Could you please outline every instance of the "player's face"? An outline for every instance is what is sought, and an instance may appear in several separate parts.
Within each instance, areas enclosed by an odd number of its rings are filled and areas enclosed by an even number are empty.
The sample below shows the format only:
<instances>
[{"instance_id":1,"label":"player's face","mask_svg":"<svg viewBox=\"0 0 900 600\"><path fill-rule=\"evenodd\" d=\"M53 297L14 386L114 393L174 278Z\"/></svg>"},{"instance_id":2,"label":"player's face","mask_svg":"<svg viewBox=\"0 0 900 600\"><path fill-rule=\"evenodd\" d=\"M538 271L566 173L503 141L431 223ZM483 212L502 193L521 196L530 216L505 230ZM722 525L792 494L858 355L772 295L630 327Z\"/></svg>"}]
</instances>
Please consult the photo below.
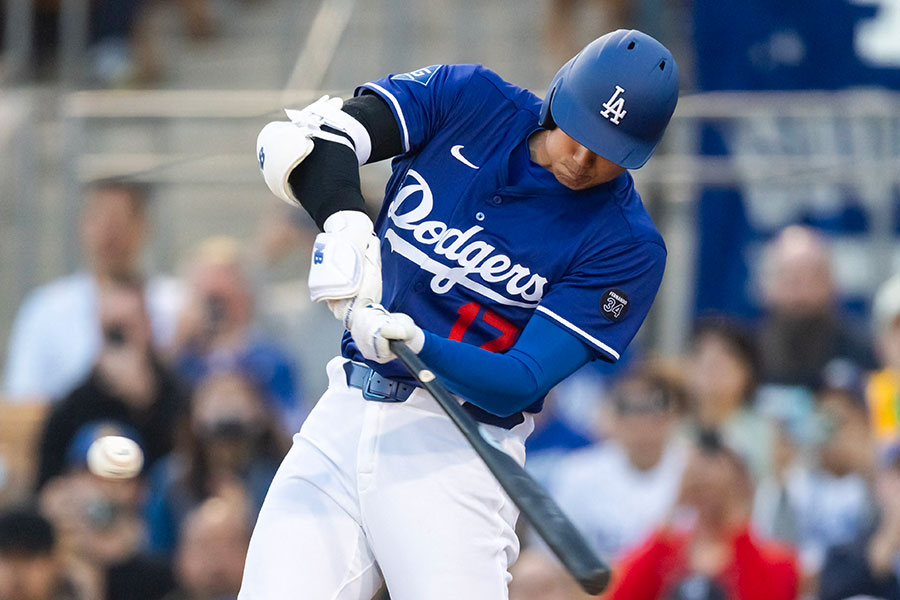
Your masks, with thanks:
<instances>
[{"instance_id":1,"label":"player's face","mask_svg":"<svg viewBox=\"0 0 900 600\"><path fill-rule=\"evenodd\" d=\"M625 171L625 168L597 155L570 137L558 127L542 133L538 141L534 161L551 171L560 183L572 190L583 190L613 180Z\"/></svg>"}]
</instances>

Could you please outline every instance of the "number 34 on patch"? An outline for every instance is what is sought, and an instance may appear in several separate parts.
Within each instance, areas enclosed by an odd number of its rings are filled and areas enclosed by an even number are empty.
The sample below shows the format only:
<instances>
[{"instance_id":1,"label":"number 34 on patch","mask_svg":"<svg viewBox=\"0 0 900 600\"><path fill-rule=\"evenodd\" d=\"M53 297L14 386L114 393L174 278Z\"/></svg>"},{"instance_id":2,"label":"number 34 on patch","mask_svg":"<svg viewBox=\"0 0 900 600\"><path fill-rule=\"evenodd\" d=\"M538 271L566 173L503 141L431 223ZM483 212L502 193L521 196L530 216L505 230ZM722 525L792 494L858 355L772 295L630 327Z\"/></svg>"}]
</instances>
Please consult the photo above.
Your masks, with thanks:
<instances>
[{"instance_id":1,"label":"number 34 on patch","mask_svg":"<svg viewBox=\"0 0 900 600\"><path fill-rule=\"evenodd\" d=\"M600 305L601 311L604 317L612 321L619 321L623 319L627 313L629 301L628 297L621 289L612 289L605 292L601 299Z\"/></svg>"}]
</instances>

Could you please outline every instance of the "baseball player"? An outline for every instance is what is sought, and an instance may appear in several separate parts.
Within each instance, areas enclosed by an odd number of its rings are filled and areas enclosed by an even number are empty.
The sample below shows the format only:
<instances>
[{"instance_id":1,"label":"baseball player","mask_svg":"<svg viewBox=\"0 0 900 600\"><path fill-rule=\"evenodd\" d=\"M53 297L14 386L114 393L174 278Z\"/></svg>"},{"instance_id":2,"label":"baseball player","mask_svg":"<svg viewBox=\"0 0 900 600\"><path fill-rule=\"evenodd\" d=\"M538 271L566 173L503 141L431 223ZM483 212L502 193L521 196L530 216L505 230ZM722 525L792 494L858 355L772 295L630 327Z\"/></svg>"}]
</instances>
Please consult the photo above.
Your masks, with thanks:
<instances>
[{"instance_id":1,"label":"baseball player","mask_svg":"<svg viewBox=\"0 0 900 600\"><path fill-rule=\"evenodd\" d=\"M250 543L240 600L368 600L385 582L394 600L507 598L508 568L520 549L514 531L517 511L482 462L432 398L414 382L389 349L389 340L403 340L444 381L502 449L524 464L524 442L548 390L590 360L617 360L644 320L661 281L666 253L662 239L647 214L627 170L642 167L658 144L677 103L677 67L669 51L646 33L620 30L596 39L557 72L544 101L478 65L435 65L363 84L347 102L326 97L300 111L287 111L291 121L270 123L261 131L256 151L269 189L287 202L303 206L323 231L316 240L309 280L312 299L326 301L347 330L340 355L328 364L329 387L304 423L270 488ZM394 157L382 208L374 225L364 213L357 165Z\"/></svg>"}]
</instances>

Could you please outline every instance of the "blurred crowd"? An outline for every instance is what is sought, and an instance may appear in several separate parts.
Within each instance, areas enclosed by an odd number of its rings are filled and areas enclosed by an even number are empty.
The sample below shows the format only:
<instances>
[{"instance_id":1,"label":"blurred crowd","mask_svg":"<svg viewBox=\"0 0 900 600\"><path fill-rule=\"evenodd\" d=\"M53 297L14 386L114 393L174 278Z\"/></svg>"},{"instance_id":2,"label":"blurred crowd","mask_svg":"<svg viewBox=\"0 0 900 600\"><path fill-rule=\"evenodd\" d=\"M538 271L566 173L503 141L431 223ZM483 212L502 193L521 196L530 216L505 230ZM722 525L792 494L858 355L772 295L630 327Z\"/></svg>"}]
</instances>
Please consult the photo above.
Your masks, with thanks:
<instances>
[{"instance_id":1,"label":"blurred crowd","mask_svg":"<svg viewBox=\"0 0 900 600\"><path fill-rule=\"evenodd\" d=\"M35 79L52 81L60 75L60 55L83 50L75 46L75 36L84 35L84 60L79 62L80 82L89 87L144 87L159 83L163 66L160 59L162 41L159 37L154 13L160 9L167 10L169 3L152 0L94 0L77 3L58 0L36 0L20 3L7 2L0 6L0 48L7 36L14 37L22 32L13 32L12 27L30 23L32 47L28 51L33 58L28 66ZM178 0L174 4L183 17L183 31L192 40L200 42L215 35L216 27L210 0ZM73 24L83 25L87 31L81 32L72 31ZM16 10L30 10L29 17L12 13Z\"/></svg>"},{"instance_id":2,"label":"blurred crowd","mask_svg":"<svg viewBox=\"0 0 900 600\"><path fill-rule=\"evenodd\" d=\"M280 216L263 228L256 244L219 236L200 241L184 260L177 277L144 272L140 256L150 236L148 188L121 181L100 181L86 189L81 221L84 270L34 289L20 307L9 341L0 420L33 430L27 446L1 448L6 465L27 464L19 479L7 468L0 489L0 600L218 600L236 597L249 534L274 472L315 396L303 388L304 373L315 368L291 351L290 339L301 339L327 357L319 342L340 332L320 330L329 320L295 290L293 311L308 330L278 325L265 270L278 256L310 245L307 224ZM900 598L900 274L884 282L874 297L868 324L843 315L827 237L811 227L789 226L768 242L762 272L763 317L751 323L723 314L701 314L683 354L658 357L636 345L615 367L595 362L555 389L529 440L529 467L615 570L609 598L660 600ZM523 522L523 555L513 569L512 600L580 598L578 589ZM113 434L135 439L145 454L144 472L133 480L98 478L86 469L87 450L97 437Z\"/></svg>"},{"instance_id":3,"label":"blurred crowd","mask_svg":"<svg viewBox=\"0 0 900 600\"><path fill-rule=\"evenodd\" d=\"M553 411L540 415L529 458L538 476L600 554L610 560L614 574L608 599L659 600L900 598L900 294L900 274L884 282L873 297L870 322L857 322L841 312L842 301L834 282L828 240L810 227L790 226L768 243L761 285L764 314L752 323L720 313L699 316L687 348L681 356L636 356L612 373L584 371L578 376L592 383L559 386L553 394ZM573 583L534 538L514 570L512 600L580 597ZM582 395L594 385L595 401L585 406Z\"/></svg>"},{"instance_id":4,"label":"blurred crowd","mask_svg":"<svg viewBox=\"0 0 900 600\"><path fill-rule=\"evenodd\" d=\"M285 256L307 256L313 234L300 212L280 213L261 224L257 240L219 237L200 240L172 275L146 271L142 257L153 236L150 216L153 191L134 182L98 181L85 190L79 228L84 269L33 290L19 308L7 346L0 401L0 600L234 600L251 529L271 478L308 410L325 386L324 363L337 352L341 329L326 309L309 303L301 272L287 285L270 276ZM528 469L551 493L612 569L615 575L605 598L617 600L768 600L874 598L900 600L900 273L883 281L861 311L849 312L836 278L831 231L808 225L791 225L775 231L765 246L755 288L760 316L699 312L688 343L678 355L658 356L637 341L616 366L593 363L552 391L528 444ZM160 75L148 13L156 4L139 0L92 1L89 76L99 86L149 83ZM665 22L669 4L657 0L547 1L544 28L549 73L584 44L577 36L586 4L603 8L606 30L652 15ZM579 600L584 595L525 523L521 523L522 552L513 570L510 600ZM86 469L87 450L97 437L112 434L133 438L145 453L141 476L128 480L100 479ZM34 1L37 61L50 60L58 42L59 1ZM207 0L179 0L189 35L202 40L216 31ZM773 36L770 58L753 45L752 68L772 78L798 66L777 53L794 47ZM733 81L733 62L723 49L722 88L766 88L770 82ZM729 4L696 0L703 11L731 11ZM697 61L717 58L707 51Z\"/></svg>"},{"instance_id":5,"label":"blurred crowd","mask_svg":"<svg viewBox=\"0 0 900 600\"><path fill-rule=\"evenodd\" d=\"M230 11L214 0L33 0L26 2L0 2L0 50L8 43L21 43L21 32L14 32L14 28L24 25L30 28L29 64L24 66L30 80L52 82L59 78L74 78L79 86L90 88L152 88L165 84L167 78L166 39L161 30L166 28L187 39L197 48L214 41L223 33L225 15ZM661 0L545 0L525 9L535 11L536 28L545 49L538 61L547 74L553 73L589 41L605 31L626 27L654 28L669 31L671 38L687 35L689 29L671 21L671 15L681 9L680 4L670 6ZM393 8L402 13L393 17L410 24L420 7L413 1L394 3ZM451 20L456 7L453 3L430 8L443 19ZM71 67L72 53L78 53L74 73L61 72ZM260 0L237 0L244 5L261 4ZM296 25L300 36L307 16Z\"/></svg>"},{"instance_id":6,"label":"blurred crowd","mask_svg":"<svg viewBox=\"0 0 900 600\"><path fill-rule=\"evenodd\" d=\"M160 600L220 600L237 595L249 534L270 482L308 408L306 382L286 339L323 335L338 345L339 324L324 333L318 324L308 333L263 310L271 303L263 295L266 260L309 241L305 223L284 223L282 214L262 225L258 244L219 236L200 241L184 260L177 277L148 273L142 267L143 250L151 235L148 188L124 181L99 181L86 190L80 222L84 269L31 291L20 307L9 340L0 419L0 600ZM87 470L87 454L92 442L102 435L126 436L140 444L145 462L140 477L123 480L101 479ZM292 310L299 322L326 322L299 292ZM322 343L319 361L302 367L320 371L331 354Z\"/></svg>"}]
</instances>

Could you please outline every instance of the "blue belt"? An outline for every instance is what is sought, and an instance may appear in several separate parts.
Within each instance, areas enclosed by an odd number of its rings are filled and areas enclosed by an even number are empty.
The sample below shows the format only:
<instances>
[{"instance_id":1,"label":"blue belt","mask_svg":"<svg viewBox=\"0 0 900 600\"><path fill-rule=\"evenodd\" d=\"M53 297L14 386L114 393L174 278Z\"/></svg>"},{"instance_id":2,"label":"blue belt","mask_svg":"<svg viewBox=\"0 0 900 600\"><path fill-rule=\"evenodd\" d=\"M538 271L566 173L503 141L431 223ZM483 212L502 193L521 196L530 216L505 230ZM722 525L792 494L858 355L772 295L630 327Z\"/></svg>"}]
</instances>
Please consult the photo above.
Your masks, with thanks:
<instances>
[{"instance_id":1,"label":"blue belt","mask_svg":"<svg viewBox=\"0 0 900 600\"><path fill-rule=\"evenodd\" d=\"M348 361L343 365L348 386L361 389L363 398L370 401L387 402L402 402L408 399L418 386L382 376L368 366ZM474 419L480 422L501 427L505 429L511 429L524 421L524 415L520 412L504 417L498 416L488 412L468 402L464 402L462 406Z\"/></svg>"}]
</instances>

